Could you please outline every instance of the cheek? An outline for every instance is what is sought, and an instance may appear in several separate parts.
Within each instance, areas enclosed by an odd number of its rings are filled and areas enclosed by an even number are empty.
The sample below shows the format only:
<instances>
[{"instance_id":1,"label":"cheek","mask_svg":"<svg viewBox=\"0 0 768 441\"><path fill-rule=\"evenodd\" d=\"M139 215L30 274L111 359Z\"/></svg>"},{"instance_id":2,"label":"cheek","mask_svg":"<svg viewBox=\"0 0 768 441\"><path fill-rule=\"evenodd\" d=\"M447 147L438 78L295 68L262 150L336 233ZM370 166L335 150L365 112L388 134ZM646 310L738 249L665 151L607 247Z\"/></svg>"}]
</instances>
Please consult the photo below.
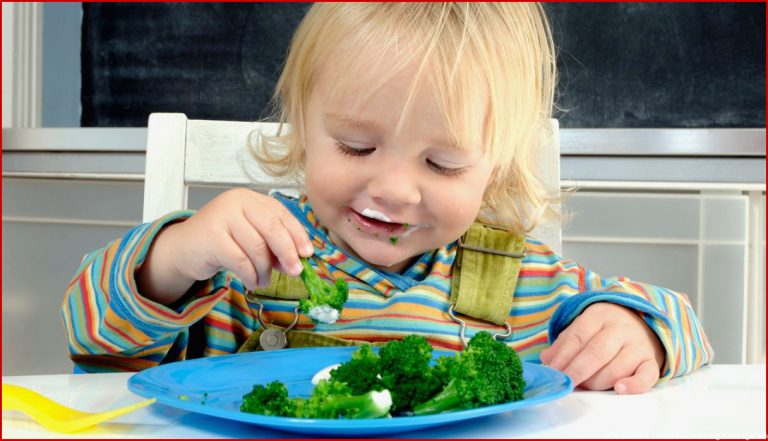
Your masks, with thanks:
<instances>
[{"instance_id":1,"label":"cheek","mask_svg":"<svg viewBox=\"0 0 768 441\"><path fill-rule=\"evenodd\" d=\"M306 156L305 169L304 169L306 181L309 183L311 181L315 184L322 184L326 180L340 174L336 171L339 167L338 163L325 146L321 145L313 145L307 147Z\"/></svg>"},{"instance_id":2,"label":"cheek","mask_svg":"<svg viewBox=\"0 0 768 441\"><path fill-rule=\"evenodd\" d=\"M314 150L317 146L310 146L307 150L305 166L304 171L306 192L313 204L313 206L322 203L322 199L318 199L317 196L324 196L327 192L326 184L328 185L326 177L328 173L326 161L323 160L322 155L318 155Z\"/></svg>"},{"instance_id":3,"label":"cheek","mask_svg":"<svg viewBox=\"0 0 768 441\"><path fill-rule=\"evenodd\" d=\"M433 189L428 197L435 213L442 221L446 230L456 231L463 230L469 227L476 217L480 208L484 191L484 181L476 182L464 182L463 184L445 185Z\"/></svg>"},{"instance_id":4,"label":"cheek","mask_svg":"<svg viewBox=\"0 0 768 441\"><path fill-rule=\"evenodd\" d=\"M310 197L319 195L324 199L333 199L333 194L340 184L336 180L336 173L326 165L323 165L322 161L318 163L311 162L308 158L305 170L306 191Z\"/></svg>"},{"instance_id":5,"label":"cheek","mask_svg":"<svg viewBox=\"0 0 768 441\"><path fill-rule=\"evenodd\" d=\"M305 168L305 174L306 190L309 196L320 196L321 198L330 202L343 197L349 190L353 186L354 178L344 158L339 158L336 153L328 149L322 151L318 151L314 154L308 150L307 154Z\"/></svg>"},{"instance_id":6,"label":"cheek","mask_svg":"<svg viewBox=\"0 0 768 441\"><path fill-rule=\"evenodd\" d=\"M484 195L491 175L492 167L487 163L483 163L480 167L464 180L451 186L452 188L443 191L444 197L442 212L449 219L448 224L453 233L462 234L475 221L482 205Z\"/></svg>"}]
</instances>

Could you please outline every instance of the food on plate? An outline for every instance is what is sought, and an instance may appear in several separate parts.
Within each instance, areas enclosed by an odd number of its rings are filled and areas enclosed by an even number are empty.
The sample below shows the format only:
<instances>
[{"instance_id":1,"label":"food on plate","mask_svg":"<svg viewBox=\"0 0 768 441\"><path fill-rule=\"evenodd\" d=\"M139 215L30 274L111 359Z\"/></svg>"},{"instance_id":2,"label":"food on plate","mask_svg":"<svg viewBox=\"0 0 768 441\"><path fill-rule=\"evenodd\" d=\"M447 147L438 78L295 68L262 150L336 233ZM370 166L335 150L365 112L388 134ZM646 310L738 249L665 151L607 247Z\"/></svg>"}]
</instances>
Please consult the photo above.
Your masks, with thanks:
<instances>
[{"instance_id":1,"label":"food on plate","mask_svg":"<svg viewBox=\"0 0 768 441\"><path fill-rule=\"evenodd\" d=\"M468 409L525 399L522 363L514 349L496 340L490 333L483 331L473 337L464 351L451 356L442 356L432 363L432 348L424 337L412 335L400 340L392 340L375 352L370 345L365 345L353 352L351 359L331 370L330 377L319 381L308 398L290 397L286 386L278 381L263 385L256 385L244 396L241 411L265 415L304 418L341 418L352 419L394 416L424 415Z\"/></svg>"}]
</instances>

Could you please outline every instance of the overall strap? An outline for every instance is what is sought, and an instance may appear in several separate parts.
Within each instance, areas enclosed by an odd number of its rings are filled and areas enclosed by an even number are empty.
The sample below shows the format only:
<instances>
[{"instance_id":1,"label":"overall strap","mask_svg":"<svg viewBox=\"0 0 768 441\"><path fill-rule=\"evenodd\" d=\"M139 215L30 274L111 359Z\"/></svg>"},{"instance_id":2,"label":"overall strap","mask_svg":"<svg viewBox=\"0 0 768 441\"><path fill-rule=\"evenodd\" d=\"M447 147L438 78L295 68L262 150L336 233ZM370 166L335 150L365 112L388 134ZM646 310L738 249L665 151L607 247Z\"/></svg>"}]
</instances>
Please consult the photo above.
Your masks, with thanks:
<instances>
[{"instance_id":1,"label":"overall strap","mask_svg":"<svg viewBox=\"0 0 768 441\"><path fill-rule=\"evenodd\" d=\"M291 330L285 334L288 348L319 347L348 346L358 346L369 343L362 341L347 340L332 336L319 334L309 331L301 331ZM260 340L261 335L265 330L260 328L253 331L244 343L238 349L238 353L259 351L263 350ZM374 346L379 345L374 343Z\"/></svg>"},{"instance_id":2,"label":"overall strap","mask_svg":"<svg viewBox=\"0 0 768 441\"><path fill-rule=\"evenodd\" d=\"M257 288L247 293L246 296L261 296L286 300L299 300L308 298L308 294L302 280L298 277L289 276L284 273L274 270L272 270L270 278L270 285L265 288Z\"/></svg>"},{"instance_id":3,"label":"overall strap","mask_svg":"<svg viewBox=\"0 0 768 441\"><path fill-rule=\"evenodd\" d=\"M451 288L451 301L456 311L473 318L485 320L502 326L509 316L512 307L515 289L522 259L525 255L525 239L523 235L516 236L506 231L483 225L475 222L459 241L457 253L453 268Z\"/></svg>"}]
</instances>

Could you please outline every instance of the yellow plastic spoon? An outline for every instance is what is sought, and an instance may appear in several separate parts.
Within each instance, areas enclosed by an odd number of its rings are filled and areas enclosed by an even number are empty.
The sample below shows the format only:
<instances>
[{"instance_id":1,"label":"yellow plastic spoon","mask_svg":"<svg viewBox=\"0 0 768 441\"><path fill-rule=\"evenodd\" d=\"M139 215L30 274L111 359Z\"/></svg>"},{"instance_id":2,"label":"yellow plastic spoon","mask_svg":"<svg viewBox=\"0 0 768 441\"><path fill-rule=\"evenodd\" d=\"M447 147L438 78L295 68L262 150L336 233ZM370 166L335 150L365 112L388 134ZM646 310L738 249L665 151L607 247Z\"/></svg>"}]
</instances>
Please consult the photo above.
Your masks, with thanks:
<instances>
[{"instance_id":1,"label":"yellow plastic spoon","mask_svg":"<svg viewBox=\"0 0 768 441\"><path fill-rule=\"evenodd\" d=\"M58 432L76 432L108 420L154 403L157 399L153 398L123 407L104 412L90 413L78 411L59 404L36 392L21 386L8 384L2 384L2 410L17 410L23 412L48 430Z\"/></svg>"}]
</instances>

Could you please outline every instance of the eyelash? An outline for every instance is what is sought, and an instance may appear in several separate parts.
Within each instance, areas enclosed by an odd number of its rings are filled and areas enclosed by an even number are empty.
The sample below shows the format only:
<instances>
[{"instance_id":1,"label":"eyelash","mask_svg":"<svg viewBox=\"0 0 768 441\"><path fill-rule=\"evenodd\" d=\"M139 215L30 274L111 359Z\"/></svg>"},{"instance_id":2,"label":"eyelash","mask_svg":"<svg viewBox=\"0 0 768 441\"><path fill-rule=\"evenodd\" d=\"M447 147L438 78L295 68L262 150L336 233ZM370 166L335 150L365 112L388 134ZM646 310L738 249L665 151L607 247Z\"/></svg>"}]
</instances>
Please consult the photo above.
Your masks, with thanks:
<instances>
[{"instance_id":1,"label":"eyelash","mask_svg":"<svg viewBox=\"0 0 768 441\"><path fill-rule=\"evenodd\" d=\"M455 177L461 174L465 171L465 168L448 168L435 163L427 159L428 166L438 173L444 176L451 177Z\"/></svg>"},{"instance_id":2,"label":"eyelash","mask_svg":"<svg viewBox=\"0 0 768 441\"><path fill-rule=\"evenodd\" d=\"M337 151L345 155L356 157L366 156L373 152L376 148L371 148L359 149L351 147L339 141L336 141ZM453 177L460 175L465 171L465 168L448 168L440 165L428 159L427 160L427 165L434 171L444 176Z\"/></svg>"},{"instance_id":3,"label":"eyelash","mask_svg":"<svg viewBox=\"0 0 768 441\"><path fill-rule=\"evenodd\" d=\"M340 153L351 156L357 157L361 156L365 156L373 152L376 148L371 148L359 149L351 147L339 141L336 141L337 149Z\"/></svg>"}]
</instances>

